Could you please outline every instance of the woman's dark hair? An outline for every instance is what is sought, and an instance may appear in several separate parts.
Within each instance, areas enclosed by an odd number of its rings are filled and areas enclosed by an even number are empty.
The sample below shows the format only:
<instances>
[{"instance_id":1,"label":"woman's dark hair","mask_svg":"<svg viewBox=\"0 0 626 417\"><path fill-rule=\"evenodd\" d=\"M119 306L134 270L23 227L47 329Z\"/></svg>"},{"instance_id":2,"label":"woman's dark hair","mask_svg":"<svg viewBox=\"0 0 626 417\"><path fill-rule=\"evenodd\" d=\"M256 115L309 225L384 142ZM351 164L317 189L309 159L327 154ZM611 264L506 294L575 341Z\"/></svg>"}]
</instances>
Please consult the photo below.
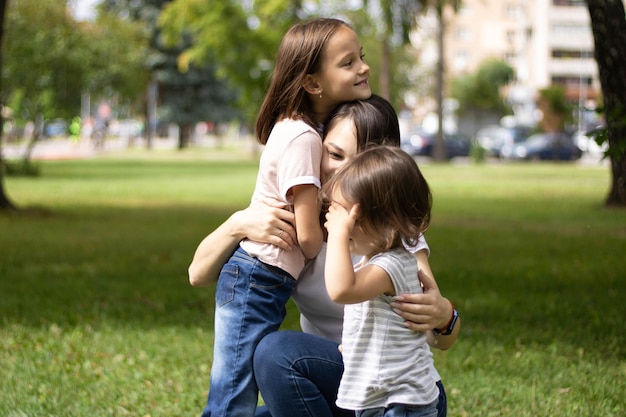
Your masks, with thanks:
<instances>
[{"instance_id":1,"label":"woman's dark hair","mask_svg":"<svg viewBox=\"0 0 626 417\"><path fill-rule=\"evenodd\" d=\"M316 73L320 68L324 48L329 40L336 32L341 27L351 28L346 22L331 18L318 18L296 24L287 31L280 44L277 54L274 68L269 87L256 120L256 132L258 143L266 144L270 133L276 122L285 117L291 117L303 120L314 127L312 104L303 87L307 75Z\"/></svg>"},{"instance_id":2,"label":"woman's dark hair","mask_svg":"<svg viewBox=\"0 0 626 417\"><path fill-rule=\"evenodd\" d=\"M358 225L366 235L373 237L376 241L371 253L384 252L392 248L402 247L404 242L410 245L416 244L417 237L427 229L430 223L432 202L432 195L427 182L413 158L396 146L374 145L357 154L335 173L322 189L322 197L325 202L329 202L333 192L340 192L344 199L355 204L359 204L360 210Z\"/></svg>"},{"instance_id":3,"label":"woman's dark hair","mask_svg":"<svg viewBox=\"0 0 626 417\"><path fill-rule=\"evenodd\" d=\"M357 146L357 151L361 152L368 144L379 144L400 147L400 131L397 113L391 104L385 99L377 95L373 94L368 99L348 102L339 105L328 118L325 124L325 131L330 130L334 122L347 118L353 121L356 130Z\"/></svg>"}]
</instances>

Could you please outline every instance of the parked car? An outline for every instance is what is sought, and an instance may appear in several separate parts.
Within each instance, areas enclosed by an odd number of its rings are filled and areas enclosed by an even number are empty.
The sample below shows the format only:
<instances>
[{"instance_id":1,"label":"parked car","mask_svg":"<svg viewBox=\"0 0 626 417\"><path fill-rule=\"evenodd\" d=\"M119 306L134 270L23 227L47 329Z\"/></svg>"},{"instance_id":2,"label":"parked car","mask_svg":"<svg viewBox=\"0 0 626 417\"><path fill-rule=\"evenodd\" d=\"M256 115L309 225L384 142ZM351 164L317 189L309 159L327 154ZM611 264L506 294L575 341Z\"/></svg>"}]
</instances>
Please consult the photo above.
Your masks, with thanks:
<instances>
[{"instance_id":1,"label":"parked car","mask_svg":"<svg viewBox=\"0 0 626 417\"><path fill-rule=\"evenodd\" d=\"M488 155L497 157L501 157L501 150L503 146L507 146L513 145L527 139L531 135L532 128L528 126L520 125L508 127L497 125L490 125L482 128L477 132L474 138L475 142L487 151Z\"/></svg>"},{"instance_id":2,"label":"parked car","mask_svg":"<svg viewBox=\"0 0 626 417\"><path fill-rule=\"evenodd\" d=\"M413 156L419 155L432 157L433 147L434 142L437 136L436 132L430 133L420 129L401 137L401 147L404 151ZM444 133L444 141L446 145L446 154L448 158L468 156L470 151L470 140L462 135L456 134Z\"/></svg>"},{"instance_id":3,"label":"parked car","mask_svg":"<svg viewBox=\"0 0 626 417\"><path fill-rule=\"evenodd\" d=\"M502 148L501 153L503 158L518 160L575 160L580 159L582 155L582 151L575 142L573 137L564 133L539 133L531 136L526 140L513 145L507 145Z\"/></svg>"},{"instance_id":4,"label":"parked car","mask_svg":"<svg viewBox=\"0 0 626 417\"><path fill-rule=\"evenodd\" d=\"M608 141L603 142L602 145L598 145L595 139L595 135L599 130L604 128L602 126L598 126L598 127L589 131L578 131L574 133L574 139L579 148L584 152L595 157L600 157L604 155L608 149Z\"/></svg>"},{"instance_id":5,"label":"parked car","mask_svg":"<svg viewBox=\"0 0 626 417\"><path fill-rule=\"evenodd\" d=\"M63 136L67 136L68 132L68 124L65 120L61 119L54 119L45 123L44 128L44 136L50 138Z\"/></svg>"}]
</instances>

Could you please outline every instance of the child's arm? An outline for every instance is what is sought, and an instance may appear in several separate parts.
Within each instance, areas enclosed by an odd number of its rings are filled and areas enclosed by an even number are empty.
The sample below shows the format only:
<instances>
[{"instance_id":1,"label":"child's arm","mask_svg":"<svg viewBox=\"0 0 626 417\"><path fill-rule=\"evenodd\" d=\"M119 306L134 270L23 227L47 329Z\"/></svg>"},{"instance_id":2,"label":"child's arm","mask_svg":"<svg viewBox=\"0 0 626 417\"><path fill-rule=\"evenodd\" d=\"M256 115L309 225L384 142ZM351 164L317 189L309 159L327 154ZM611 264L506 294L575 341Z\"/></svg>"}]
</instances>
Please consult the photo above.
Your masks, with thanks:
<instances>
[{"instance_id":1,"label":"child's arm","mask_svg":"<svg viewBox=\"0 0 626 417\"><path fill-rule=\"evenodd\" d=\"M216 282L223 266L228 260L241 240L246 237L258 241L274 244L286 250L291 250L295 241L295 231L291 224L294 216L290 211L283 209L281 203L271 200L258 202L243 210L236 212L217 228L203 239L197 248L192 261L188 269L189 281L192 286L206 286Z\"/></svg>"},{"instance_id":2,"label":"child's arm","mask_svg":"<svg viewBox=\"0 0 626 417\"><path fill-rule=\"evenodd\" d=\"M312 259L316 257L322 247L323 239L323 234L319 219L320 208L318 196L318 188L313 185L300 185L292 188L294 205L295 225L298 244L303 253L307 259Z\"/></svg>"},{"instance_id":3,"label":"child's arm","mask_svg":"<svg viewBox=\"0 0 626 417\"><path fill-rule=\"evenodd\" d=\"M333 201L326 216L325 226L328 230L328 234L325 269L325 281L328 294L333 301L344 304L349 304L362 302L384 293L392 295L396 293L391 280L386 271L376 265L369 265L361 268L355 273L350 252L350 233L355 227L358 206L351 207L350 212Z\"/></svg>"}]
</instances>

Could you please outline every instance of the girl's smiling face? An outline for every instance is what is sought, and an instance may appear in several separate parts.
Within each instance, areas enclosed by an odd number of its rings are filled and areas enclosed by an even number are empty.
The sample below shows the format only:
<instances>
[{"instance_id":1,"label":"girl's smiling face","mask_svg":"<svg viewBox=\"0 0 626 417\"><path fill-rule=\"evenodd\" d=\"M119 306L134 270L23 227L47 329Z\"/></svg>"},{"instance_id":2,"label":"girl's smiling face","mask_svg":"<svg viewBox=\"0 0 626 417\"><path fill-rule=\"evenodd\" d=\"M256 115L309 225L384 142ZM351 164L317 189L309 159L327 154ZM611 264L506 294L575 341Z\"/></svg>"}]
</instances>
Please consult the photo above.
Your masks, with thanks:
<instances>
[{"instance_id":1,"label":"girl's smiling face","mask_svg":"<svg viewBox=\"0 0 626 417\"><path fill-rule=\"evenodd\" d=\"M330 38L325 45L320 70L313 76L321 88L321 92L326 99L337 104L342 102L368 99L371 95L371 90L368 82L370 69L363 59L362 48L356 33L347 27L340 27Z\"/></svg>"},{"instance_id":2,"label":"girl's smiling face","mask_svg":"<svg viewBox=\"0 0 626 417\"><path fill-rule=\"evenodd\" d=\"M346 118L334 119L331 124L327 127L328 130L324 139L323 146L323 153L321 167L321 180L324 182L333 175L336 170L344 164L357 153L357 143L356 132L353 120Z\"/></svg>"}]
</instances>

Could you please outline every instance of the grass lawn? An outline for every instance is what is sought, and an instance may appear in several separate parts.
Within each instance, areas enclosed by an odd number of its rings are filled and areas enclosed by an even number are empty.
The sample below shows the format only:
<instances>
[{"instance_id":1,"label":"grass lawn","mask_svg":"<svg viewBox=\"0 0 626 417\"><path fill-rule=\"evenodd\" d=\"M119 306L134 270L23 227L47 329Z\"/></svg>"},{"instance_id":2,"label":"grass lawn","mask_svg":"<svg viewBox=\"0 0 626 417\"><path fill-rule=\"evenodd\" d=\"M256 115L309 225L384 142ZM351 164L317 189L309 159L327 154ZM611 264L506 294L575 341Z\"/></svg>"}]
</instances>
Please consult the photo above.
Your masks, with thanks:
<instances>
[{"instance_id":1,"label":"grass lawn","mask_svg":"<svg viewBox=\"0 0 626 417\"><path fill-rule=\"evenodd\" d=\"M0 399L0 416L198 416L205 403L211 361L213 290L192 288L187 283L186 269L198 242L234 210L247 204L255 181L256 162L227 150L170 152L138 151L86 160L40 162L40 178L4 178L8 194L20 206L38 208L21 215L0 214L0 368L4 385ZM454 301L463 319L462 337L449 352L435 352L436 363L448 392L449 416L626 416L626 302L626 211L603 208L610 175L606 167L560 164L422 165L434 193L433 223L426 236L432 249L431 264L443 293ZM298 329L297 311L292 305L285 327Z\"/></svg>"}]
</instances>

